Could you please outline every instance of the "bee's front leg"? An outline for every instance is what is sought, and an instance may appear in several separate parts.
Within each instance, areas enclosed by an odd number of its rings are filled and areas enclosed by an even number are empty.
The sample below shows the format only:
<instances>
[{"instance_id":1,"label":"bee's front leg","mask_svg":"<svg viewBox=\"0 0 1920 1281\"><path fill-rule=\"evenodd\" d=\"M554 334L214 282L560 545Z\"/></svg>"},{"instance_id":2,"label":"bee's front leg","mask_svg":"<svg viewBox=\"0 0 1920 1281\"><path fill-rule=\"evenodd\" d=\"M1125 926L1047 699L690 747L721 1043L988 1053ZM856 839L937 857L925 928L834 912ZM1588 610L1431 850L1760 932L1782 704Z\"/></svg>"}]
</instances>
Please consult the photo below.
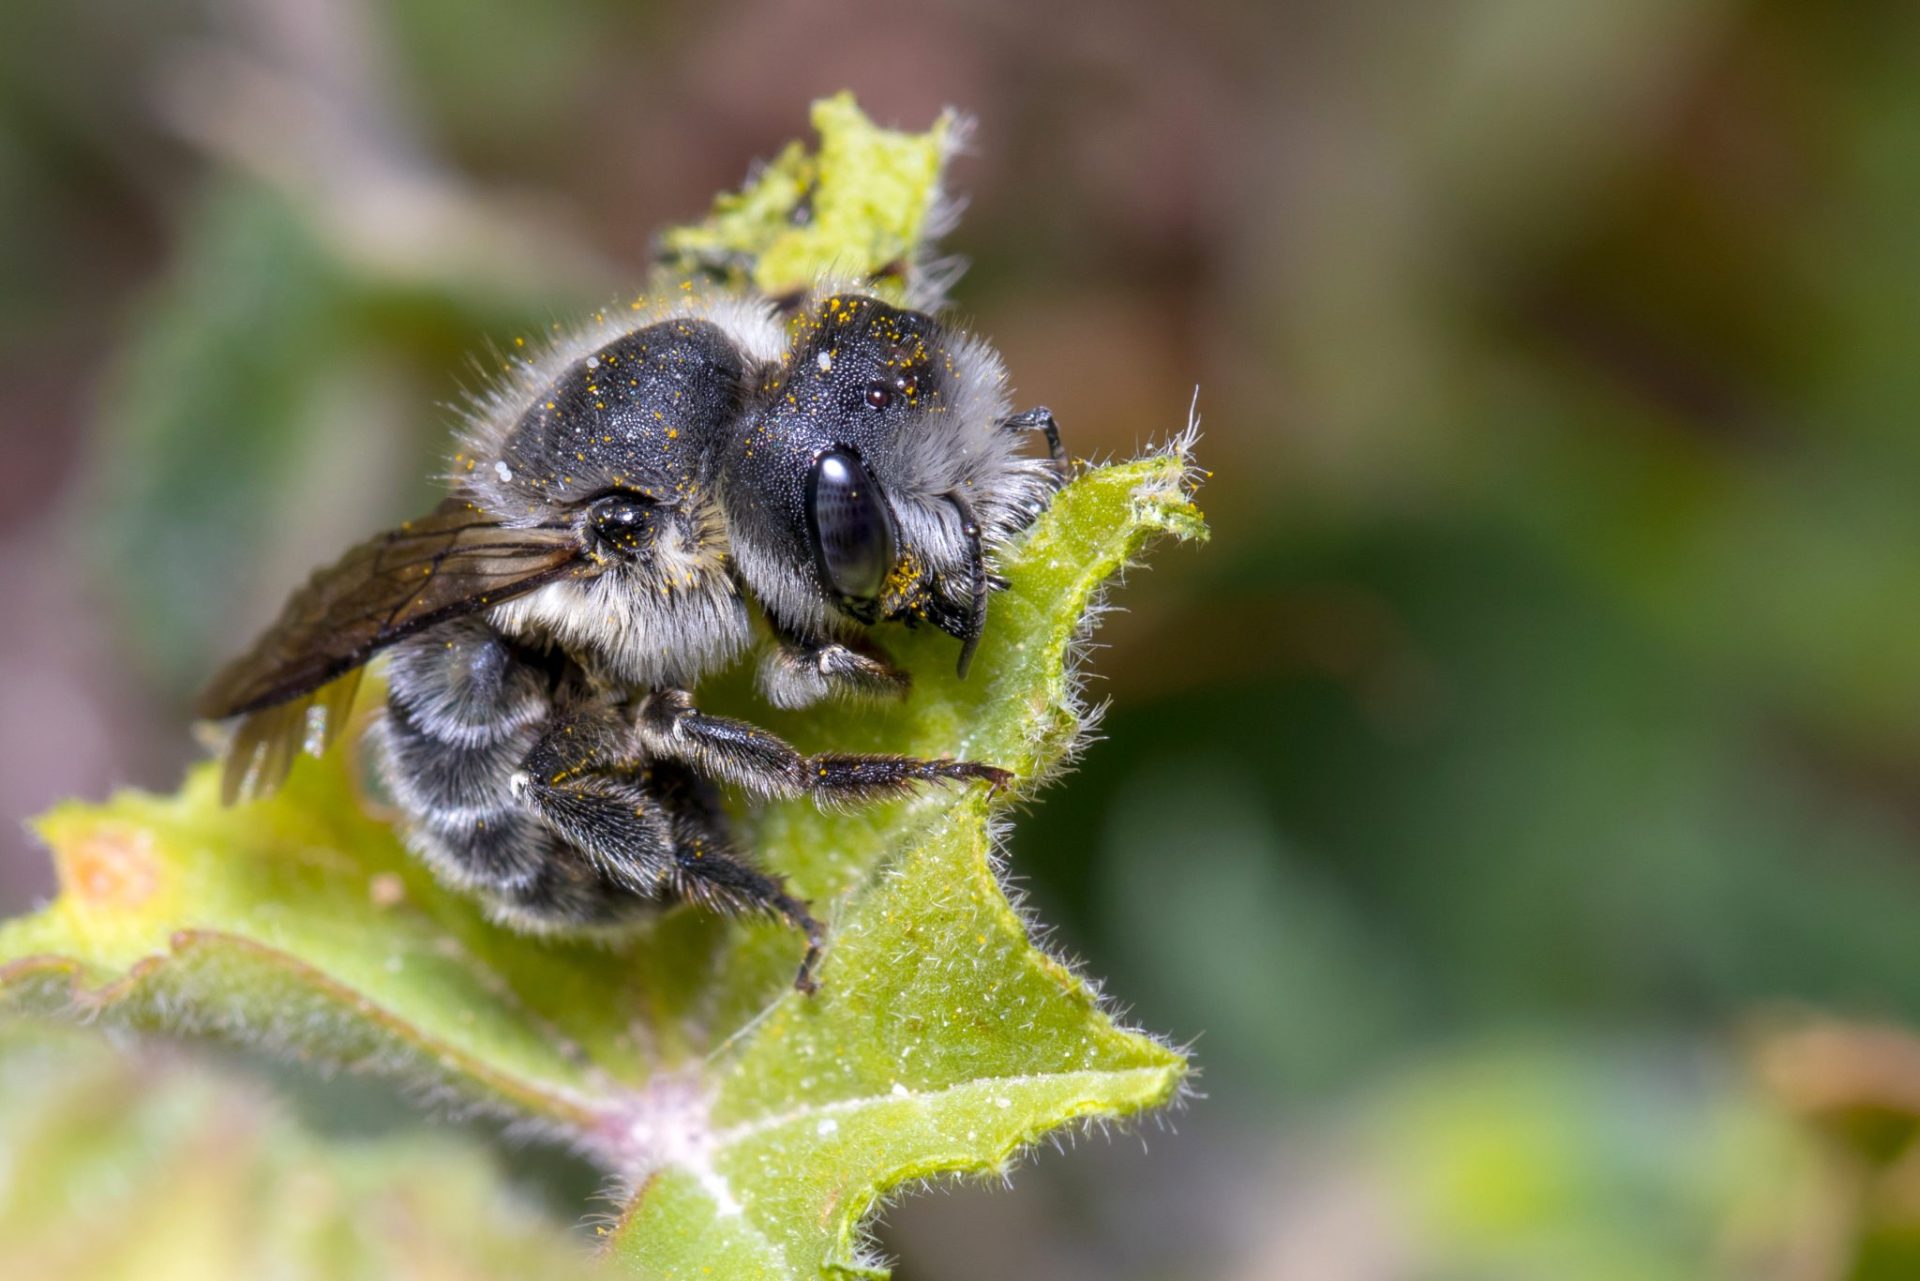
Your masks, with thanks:
<instances>
[{"instance_id":1,"label":"bee's front leg","mask_svg":"<svg viewBox=\"0 0 1920 1281\"><path fill-rule=\"evenodd\" d=\"M804 754L772 733L744 721L708 715L697 710L685 690L663 690L650 694L640 708L635 728L645 753L686 763L706 775L762 797L785 799L810 796L823 802L862 802L902 794L921 781L984 781L997 788L1011 781L1008 771L975 762L872 754Z\"/></svg>"},{"instance_id":2,"label":"bee's front leg","mask_svg":"<svg viewBox=\"0 0 1920 1281\"><path fill-rule=\"evenodd\" d=\"M790 710L808 707L830 698L885 699L904 697L911 684L910 675L875 650L862 650L837 639L807 640L778 630L759 662L757 683L761 693L772 706Z\"/></svg>"}]
</instances>

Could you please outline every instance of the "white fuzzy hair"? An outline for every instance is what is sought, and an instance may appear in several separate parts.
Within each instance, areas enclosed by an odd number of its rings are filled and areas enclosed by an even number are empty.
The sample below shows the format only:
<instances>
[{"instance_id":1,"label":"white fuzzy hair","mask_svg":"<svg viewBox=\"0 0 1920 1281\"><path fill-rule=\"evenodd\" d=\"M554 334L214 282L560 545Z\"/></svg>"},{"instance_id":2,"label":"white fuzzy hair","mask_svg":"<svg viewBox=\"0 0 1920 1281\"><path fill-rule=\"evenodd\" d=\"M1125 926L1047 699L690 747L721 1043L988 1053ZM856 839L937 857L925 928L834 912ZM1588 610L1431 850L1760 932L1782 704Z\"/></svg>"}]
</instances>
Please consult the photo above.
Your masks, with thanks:
<instances>
[{"instance_id":1,"label":"white fuzzy hair","mask_svg":"<svg viewBox=\"0 0 1920 1281\"><path fill-rule=\"evenodd\" d=\"M958 495L971 509L981 529L983 551L989 562L995 550L1031 521L1053 489L1048 462L1022 453L1026 437L1003 427L1011 406L1009 382L1003 360L985 340L957 328L944 325L950 402L927 419L875 449L869 463L892 504L904 544L936 559L930 568L945 577L958 576L965 567L966 544L961 516L947 496Z\"/></svg>"},{"instance_id":2,"label":"white fuzzy hair","mask_svg":"<svg viewBox=\"0 0 1920 1281\"><path fill-rule=\"evenodd\" d=\"M1008 375L1001 357L985 340L957 328L945 327L950 401L926 420L875 449L869 462L896 507L925 510L938 505L944 517L949 511L942 499L958 492L974 510L989 546L1002 541L1016 528L1022 527L1047 494L1047 463L1023 454L1024 437L1003 427L1011 405ZM910 530L911 511L898 510L899 520Z\"/></svg>"},{"instance_id":3,"label":"white fuzzy hair","mask_svg":"<svg viewBox=\"0 0 1920 1281\"><path fill-rule=\"evenodd\" d=\"M735 661L751 641L751 619L728 570L729 547L718 509L705 503L665 523L650 550L652 562L646 567L615 564L591 580L559 580L492 609L489 620L510 636L553 638L569 653L588 657L607 676L634 687L691 686L707 673Z\"/></svg>"}]
</instances>

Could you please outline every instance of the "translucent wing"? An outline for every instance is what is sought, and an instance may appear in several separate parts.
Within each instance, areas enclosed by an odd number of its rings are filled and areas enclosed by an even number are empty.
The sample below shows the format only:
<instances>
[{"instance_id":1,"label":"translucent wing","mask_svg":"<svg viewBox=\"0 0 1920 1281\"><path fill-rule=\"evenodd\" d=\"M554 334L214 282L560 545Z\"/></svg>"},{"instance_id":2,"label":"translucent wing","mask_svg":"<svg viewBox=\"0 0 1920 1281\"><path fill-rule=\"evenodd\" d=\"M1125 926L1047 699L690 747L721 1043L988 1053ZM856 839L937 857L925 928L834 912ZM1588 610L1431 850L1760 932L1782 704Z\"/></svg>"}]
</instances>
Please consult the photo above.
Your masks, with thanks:
<instances>
[{"instance_id":1,"label":"translucent wing","mask_svg":"<svg viewBox=\"0 0 1920 1281\"><path fill-rule=\"evenodd\" d=\"M209 720L241 717L227 748L222 796L229 802L269 794L281 784L302 746L318 756L337 737L350 707L363 665L383 648L428 626L488 607L564 577L589 575L596 570L571 527L505 528L463 499L450 497L430 514L358 545L333 566L320 571L289 599L280 616L248 653L222 670L203 695L195 711Z\"/></svg>"}]
</instances>

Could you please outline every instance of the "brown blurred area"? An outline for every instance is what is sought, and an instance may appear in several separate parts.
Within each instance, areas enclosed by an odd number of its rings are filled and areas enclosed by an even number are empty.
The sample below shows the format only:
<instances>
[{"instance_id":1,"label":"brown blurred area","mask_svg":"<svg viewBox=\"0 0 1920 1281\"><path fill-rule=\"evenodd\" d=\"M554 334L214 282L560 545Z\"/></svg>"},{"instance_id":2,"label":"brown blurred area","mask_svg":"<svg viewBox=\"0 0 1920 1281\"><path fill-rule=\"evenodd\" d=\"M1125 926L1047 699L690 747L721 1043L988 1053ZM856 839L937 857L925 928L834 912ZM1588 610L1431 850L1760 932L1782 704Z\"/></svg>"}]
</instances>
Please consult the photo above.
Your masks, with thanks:
<instances>
[{"instance_id":1,"label":"brown blurred area","mask_svg":"<svg viewBox=\"0 0 1920 1281\"><path fill-rule=\"evenodd\" d=\"M182 0L21 2L0 58L0 816L128 784L166 790L196 753L184 709L194 687L313 563L422 502L474 350L631 288L647 270L650 240L804 130L808 101L846 87L878 121L919 129L950 104L979 119L951 180L969 207L946 247L973 260L954 304L1003 351L1023 401L1050 404L1079 456L1127 455L1201 415L1210 546L1164 550L1128 582L1097 657L1109 737L1016 835L1012 857L1048 918L1154 1029L1197 1041L1207 1095L1163 1131L1043 1157L1008 1195L974 1189L903 1204L883 1237L909 1277L1899 1277L1920 1255L1912 1213L1854 1241L1742 1040L1753 1012L1785 1006L1904 1027L1920 1017L1920 644L1920 236L1920 11L1902 4L1522 0L899 4ZM51 888L34 841L11 821L0 834L0 908L21 909Z\"/></svg>"}]
</instances>

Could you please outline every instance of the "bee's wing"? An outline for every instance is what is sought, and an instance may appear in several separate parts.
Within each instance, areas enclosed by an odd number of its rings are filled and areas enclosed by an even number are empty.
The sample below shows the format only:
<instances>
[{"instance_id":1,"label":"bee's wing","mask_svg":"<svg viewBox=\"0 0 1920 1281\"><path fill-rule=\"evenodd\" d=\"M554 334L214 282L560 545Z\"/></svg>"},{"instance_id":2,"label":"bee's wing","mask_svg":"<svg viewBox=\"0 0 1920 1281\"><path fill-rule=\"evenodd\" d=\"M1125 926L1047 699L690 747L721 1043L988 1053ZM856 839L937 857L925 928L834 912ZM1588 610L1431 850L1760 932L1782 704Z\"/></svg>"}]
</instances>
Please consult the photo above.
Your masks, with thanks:
<instances>
[{"instance_id":1,"label":"bee's wing","mask_svg":"<svg viewBox=\"0 0 1920 1281\"><path fill-rule=\"evenodd\" d=\"M215 678L196 706L197 715L210 719L241 717L227 748L222 797L228 801L267 795L280 785L302 745L317 755L336 738L352 701L363 665L380 650L422 629L520 595L557 579L594 570L576 534L569 527L504 528L462 498L449 498L431 513L358 545L291 596L278 619L244 656L230 664Z\"/></svg>"}]
</instances>

